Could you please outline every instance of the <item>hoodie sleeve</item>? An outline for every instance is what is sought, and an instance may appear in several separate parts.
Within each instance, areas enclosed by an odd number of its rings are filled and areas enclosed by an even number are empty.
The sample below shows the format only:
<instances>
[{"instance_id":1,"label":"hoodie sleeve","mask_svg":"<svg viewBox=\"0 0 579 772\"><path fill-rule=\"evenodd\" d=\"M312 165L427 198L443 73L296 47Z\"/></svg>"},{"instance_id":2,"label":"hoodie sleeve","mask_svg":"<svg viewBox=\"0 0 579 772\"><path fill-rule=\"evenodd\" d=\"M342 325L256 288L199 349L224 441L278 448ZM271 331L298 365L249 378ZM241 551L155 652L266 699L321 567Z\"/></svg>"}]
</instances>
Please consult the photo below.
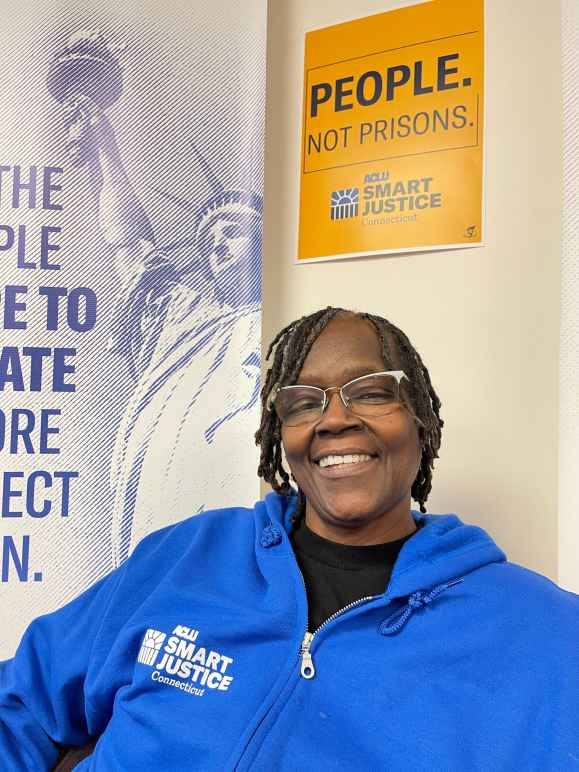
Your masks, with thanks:
<instances>
[{"instance_id":1,"label":"hoodie sleeve","mask_svg":"<svg viewBox=\"0 0 579 772\"><path fill-rule=\"evenodd\" d=\"M27 629L13 659L0 663L0 756L2 769L39 772L52 769L58 756L56 744L81 745L102 732L110 718L115 692L126 677L128 662L116 661L110 654L113 642L122 626L124 615L111 615L109 611L124 576L126 563L58 611L38 618Z\"/></svg>"}]
</instances>

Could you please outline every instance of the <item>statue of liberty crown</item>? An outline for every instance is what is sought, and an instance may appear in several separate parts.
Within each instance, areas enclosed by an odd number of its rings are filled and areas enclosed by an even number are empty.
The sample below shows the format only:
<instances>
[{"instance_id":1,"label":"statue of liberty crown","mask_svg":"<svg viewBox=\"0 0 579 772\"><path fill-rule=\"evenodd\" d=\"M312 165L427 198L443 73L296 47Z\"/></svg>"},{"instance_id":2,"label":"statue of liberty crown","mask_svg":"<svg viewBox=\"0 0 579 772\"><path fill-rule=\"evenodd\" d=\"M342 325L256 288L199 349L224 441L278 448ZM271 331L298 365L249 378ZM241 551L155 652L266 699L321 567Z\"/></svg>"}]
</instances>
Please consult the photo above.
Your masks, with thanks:
<instances>
[{"instance_id":1,"label":"statue of liberty crown","mask_svg":"<svg viewBox=\"0 0 579 772\"><path fill-rule=\"evenodd\" d=\"M196 204L175 194L167 192L154 186L154 190L161 195L170 200L182 209L189 212L195 212L197 219L193 235L164 246L162 250L167 251L197 241L206 226L221 212L230 214L237 212L244 214L255 212L261 215L262 209L262 198L257 193L247 190L225 188L195 145L191 143L192 148L214 195L205 201L201 208Z\"/></svg>"}]
</instances>

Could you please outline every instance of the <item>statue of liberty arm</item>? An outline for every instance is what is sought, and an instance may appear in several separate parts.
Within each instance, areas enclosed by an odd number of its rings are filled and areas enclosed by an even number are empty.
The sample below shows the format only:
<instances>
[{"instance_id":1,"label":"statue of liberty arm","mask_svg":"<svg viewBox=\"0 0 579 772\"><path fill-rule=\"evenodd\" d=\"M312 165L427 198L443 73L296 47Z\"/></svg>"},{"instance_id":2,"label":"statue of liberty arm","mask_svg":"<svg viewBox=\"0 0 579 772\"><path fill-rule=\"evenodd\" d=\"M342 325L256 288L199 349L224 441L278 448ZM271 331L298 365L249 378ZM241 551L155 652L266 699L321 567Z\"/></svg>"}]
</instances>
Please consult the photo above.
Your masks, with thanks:
<instances>
[{"instance_id":1,"label":"statue of liberty arm","mask_svg":"<svg viewBox=\"0 0 579 772\"><path fill-rule=\"evenodd\" d=\"M155 237L151 223L127 176L113 128L104 111L88 97L79 95L72 100L71 109L78 115L69 130L69 152L74 155L78 141L86 144L83 151L88 157L89 175L94 191L98 198L99 225L104 239L114 252L118 260L117 268L122 277L143 265L145 258L155 250Z\"/></svg>"},{"instance_id":2,"label":"statue of liberty arm","mask_svg":"<svg viewBox=\"0 0 579 772\"><path fill-rule=\"evenodd\" d=\"M149 363L160 333L171 295L179 281L179 275L169 258L157 249L153 227L127 175L113 128L103 109L93 99L82 94L73 94L64 104L68 129L67 149L70 158L78 166L86 166L97 206L99 227L104 240L114 255L115 267L121 281L112 318L109 349L128 356L128 363L133 377L137 378Z\"/></svg>"},{"instance_id":3,"label":"statue of liberty arm","mask_svg":"<svg viewBox=\"0 0 579 772\"><path fill-rule=\"evenodd\" d=\"M47 87L52 96L63 105L68 132L67 151L74 166L89 166L91 181L100 201L101 228L105 239L121 257L127 258L129 263L139 258L139 252L150 251L150 245L154 240L152 227L126 175L113 129L104 112L121 98L123 87L123 74L119 55L125 46L112 47L99 30L80 30L69 37L64 46L58 50L50 63L47 79ZM119 266L121 272L127 267Z\"/></svg>"}]
</instances>

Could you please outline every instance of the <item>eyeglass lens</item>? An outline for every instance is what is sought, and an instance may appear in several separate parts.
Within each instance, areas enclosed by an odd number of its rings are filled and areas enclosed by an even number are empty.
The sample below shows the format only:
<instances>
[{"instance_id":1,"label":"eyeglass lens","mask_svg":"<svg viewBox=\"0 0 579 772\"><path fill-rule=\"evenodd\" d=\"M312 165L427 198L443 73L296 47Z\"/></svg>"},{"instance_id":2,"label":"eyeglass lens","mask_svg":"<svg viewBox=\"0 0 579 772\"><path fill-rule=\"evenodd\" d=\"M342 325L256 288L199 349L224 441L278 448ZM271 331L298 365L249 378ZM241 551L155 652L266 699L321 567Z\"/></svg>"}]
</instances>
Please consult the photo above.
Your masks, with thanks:
<instances>
[{"instance_id":1,"label":"eyeglass lens","mask_svg":"<svg viewBox=\"0 0 579 772\"><path fill-rule=\"evenodd\" d=\"M342 386L342 394L347 407L354 413L360 416L382 416L394 411L399 403L399 385L396 377L388 374L370 374ZM275 399L274 407L282 423L289 426L296 426L317 421L322 414L324 401L324 390L309 386L293 386L280 389Z\"/></svg>"}]
</instances>

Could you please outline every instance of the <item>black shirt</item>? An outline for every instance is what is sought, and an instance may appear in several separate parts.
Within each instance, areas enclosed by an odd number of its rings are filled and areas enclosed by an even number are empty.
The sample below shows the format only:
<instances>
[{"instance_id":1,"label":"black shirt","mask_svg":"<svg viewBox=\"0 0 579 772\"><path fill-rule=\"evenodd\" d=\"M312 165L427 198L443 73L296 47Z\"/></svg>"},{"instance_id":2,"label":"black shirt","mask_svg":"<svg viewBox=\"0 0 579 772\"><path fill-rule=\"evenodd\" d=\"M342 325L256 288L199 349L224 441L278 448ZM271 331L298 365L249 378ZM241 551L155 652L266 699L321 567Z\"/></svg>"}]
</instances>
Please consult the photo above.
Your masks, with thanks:
<instances>
[{"instance_id":1,"label":"black shirt","mask_svg":"<svg viewBox=\"0 0 579 772\"><path fill-rule=\"evenodd\" d=\"M403 545L413 534L388 543L368 546L351 546L330 541L317 535L308 528L302 518L295 526L290 537L296 558L305 582L309 610L308 629L313 633L325 621L338 611L363 598L383 594L389 581L394 564Z\"/></svg>"}]
</instances>

